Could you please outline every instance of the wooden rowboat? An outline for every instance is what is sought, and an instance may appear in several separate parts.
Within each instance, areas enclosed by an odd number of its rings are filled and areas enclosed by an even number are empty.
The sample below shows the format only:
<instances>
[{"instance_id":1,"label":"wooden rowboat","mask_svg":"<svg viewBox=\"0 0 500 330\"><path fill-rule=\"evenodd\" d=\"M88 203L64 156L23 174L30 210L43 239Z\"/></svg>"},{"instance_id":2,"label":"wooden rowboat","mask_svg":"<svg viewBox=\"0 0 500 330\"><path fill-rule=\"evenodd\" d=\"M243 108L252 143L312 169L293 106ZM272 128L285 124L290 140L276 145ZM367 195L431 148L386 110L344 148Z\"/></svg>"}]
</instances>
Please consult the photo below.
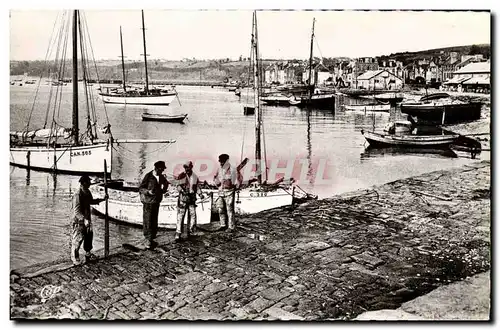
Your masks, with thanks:
<instances>
[{"instance_id":1,"label":"wooden rowboat","mask_svg":"<svg viewBox=\"0 0 500 330\"><path fill-rule=\"evenodd\" d=\"M183 123L183 122L188 115L186 114L175 115L159 114L143 113L142 116L142 120L145 121L155 121L168 122Z\"/></svg>"},{"instance_id":2,"label":"wooden rowboat","mask_svg":"<svg viewBox=\"0 0 500 330\"><path fill-rule=\"evenodd\" d=\"M372 132L366 132L362 130L360 131L371 146L388 147L386 146L395 147L432 148L447 148L459 138L459 134L439 135L403 135L383 134Z\"/></svg>"}]
</instances>

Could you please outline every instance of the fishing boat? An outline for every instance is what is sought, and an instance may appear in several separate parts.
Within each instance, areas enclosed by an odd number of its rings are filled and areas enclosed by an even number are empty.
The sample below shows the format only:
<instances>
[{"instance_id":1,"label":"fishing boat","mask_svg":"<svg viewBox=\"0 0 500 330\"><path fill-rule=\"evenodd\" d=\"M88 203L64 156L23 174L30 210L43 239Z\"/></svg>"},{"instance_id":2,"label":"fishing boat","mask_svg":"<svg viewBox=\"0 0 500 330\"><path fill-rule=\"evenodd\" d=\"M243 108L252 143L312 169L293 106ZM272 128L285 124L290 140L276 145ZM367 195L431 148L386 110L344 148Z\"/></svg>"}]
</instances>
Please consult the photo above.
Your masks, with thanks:
<instances>
[{"instance_id":1,"label":"fishing boat","mask_svg":"<svg viewBox=\"0 0 500 330\"><path fill-rule=\"evenodd\" d=\"M419 135L407 134L403 135L389 134L384 134L372 132L366 132L363 130L360 131L371 146L386 147L401 147L424 148L448 148L459 138L459 134L433 135Z\"/></svg>"},{"instance_id":2,"label":"fishing boat","mask_svg":"<svg viewBox=\"0 0 500 330\"><path fill-rule=\"evenodd\" d=\"M164 122L183 123L184 121L188 116L187 114L171 115L167 114L149 113L147 112L142 114L142 120L145 121L159 121Z\"/></svg>"},{"instance_id":3,"label":"fishing boat","mask_svg":"<svg viewBox=\"0 0 500 330\"><path fill-rule=\"evenodd\" d=\"M440 125L476 120L481 117L481 113L482 103L477 101L466 102L452 99L448 93L437 93L424 96L417 102L405 102L401 104L401 112L410 116L412 116L414 121L420 124L424 123L437 124L442 124Z\"/></svg>"},{"instance_id":4,"label":"fishing boat","mask_svg":"<svg viewBox=\"0 0 500 330\"><path fill-rule=\"evenodd\" d=\"M280 181L269 184L262 182L262 177L259 173L253 181L237 191L235 205L235 212L240 213L253 213L285 205L291 205L295 196L303 199L311 195L295 193L294 187L282 185ZM139 187L132 185L126 185L121 181L108 182L107 188L109 197L108 202L108 214L111 218L128 223L142 225L142 205L139 194ZM216 214L215 202L217 195L217 189L214 185L206 184L202 186L205 194L198 200L197 213L197 224L209 223L212 218L212 212ZM177 196L175 191L164 198L160 205L159 218L159 227L168 228L175 228L177 211ZM261 160L261 136L262 116L259 101L259 79L254 79L256 92L254 109L256 118L256 147L255 154L257 160ZM104 182L91 186L92 193L98 198L104 197L105 191ZM252 45L253 54L257 54L257 44L256 13L254 12L253 22ZM99 213L105 213L104 205L91 205ZM259 66L258 61L254 61L254 73L258 78ZM247 162L245 161L236 168L239 172Z\"/></svg>"},{"instance_id":5,"label":"fishing boat","mask_svg":"<svg viewBox=\"0 0 500 330\"><path fill-rule=\"evenodd\" d=\"M341 88L343 89L339 89L339 92L345 95L352 97L357 97L374 95L390 93L394 93L394 90L390 90L382 89L379 90L375 89L355 88Z\"/></svg>"},{"instance_id":6,"label":"fishing boat","mask_svg":"<svg viewBox=\"0 0 500 330\"><path fill-rule=\"evenodd\" d=\"M115 220L135 225L142 225L143 205L140 198L138 185L127 185L121 180L107 181L108 201L108 208L107 212L109 217ZM177 192L173 191L169 191L168 196L164 197L160 205L158 217L158 226L162 228L171 229L175 229L177 220L177 207L178 199ZM212 195L208 194L198 199L196 211L197 219L197 224L206 224L210 222L211 218ZM105 194L105 184L101 182L96 184L91 185L90 190L95 198L104 198ZM101 214L106 212L104 203L92 205L94 210Z\"/></svg>"},{"instance_id":7,"label":"fishing boat","mask_svg":"<svg viewBox=\"0 0 500 330\"><path fill-rule=\"evenodd\" d=\"M289 104L293 106L304 107L309 107L318 109L333 110L335 107L335 98L336 94L331 92L325 92L315 88L315 79L311 79L313 75L312 73L313 59L314 31L315 20L313 18L313 23L312 30L310 47L309 70L309 86L307 95L299 96L294 96L289 98Z\"/></svg>"},{"instance_id":8,"label":"fishing boat","mask_svg":"<svg viewBox=\"0 0 500 330\"><path fill-rule=\"evenodd\" d=\"M144 13L141 9L142 17L143 43L144 53L145 79L144 90L133 89L129 91L126 86L125 68L124 61L122 35L122 31L120 26L120 34L123 80L123 90L117 91L105 90L107 91L101 91L100 95L105 103L132 105L148 105L167 106L174 100L177 95L177 92L158 88L150 88L148 78L148 72L145 29Z\"/></svg>"},{"instance_id":9,"label":"fishing boat","mask_svg":"<svg viewBox=\"0 0 500 330\"><path fill-rule=\"evenodd\" d=\"M283 179L269 184L265 179L266 171L261 169L265 168L265 159L262 159L262 140L263 136L262 131L263 121L261 100L260 95L261 91L260 66L258 44L257 13L254 11L253 15L251 44L252 48L253 68L255 123L255 161L257 165L255 180L243 187L237 192L235 206L236 213L256 213L268 209L292 204L295 197L306 198L314 196L306 194L299 194L291 184L283 183Z\"/></svg>"},{"instance_id":10,"label":"fishing boat","mask_svg":"<svg viewBox=\"0 0 500 330\"><path fill-rule=\"evenodd\" d=\"M79 34L79 24L85 23L80 18L80 12L76 9L72 16L73 29L72 36L72 48L73 52L72 67L73 72L72 87L72 128L63 127L57 119L60 112L68 111L55 96L60 93L49 93L49 106L45 106L47 119L52 107L53 114L51 123L46 122L40 129L30 129L30 120L22 131L14 131L10 133L10 164L31 169L64 173L77 173L100 174L104 172L104 160L107 164L106 172L111 174L111 165L112 155L110 126L107 122L103 133L108 134L108 139L99 139L96 125L92 125L96 114L88 113L88 125L86 130L82 132L79 128L78 57L78 48L77 41L80 36L84 41L87 36L81 35L85 29L81 29ZM93 106L92 89L86 86L87 106ZM57 55L56 61L64 61L62 50ZM63 24L67 24L67 20L71 20L71 14L63 17ZM31 111L37 109L34 104ZM86 78L85 70L82 77ZM81 53L85 54L83 48ZM59 107L50 106L51 104Z\"/></svg>"},{"instance_id":11,"label":"fishing boat","mask_svg":"<svg viewBox=\"0 0 500 330\"><path fill-rule=\"evenodd\" d=\"M388 104L357 104L355 105L344 105L345 110L356 111L390 111L392 105Z\"/></svg>"},{"instance_id":12,"label":"fishing boat","mask_svg":"<svg viewBox=\"0 0 500 330\"><path fill-rule=\"evenodd\" d=\"M291 105L290 100L291 96L293 99L293 95L286 95L282 93L273 93L263 96L260 97L261 101L267 105L283 106L287 106Z\"/></svg>"},{"instance_id":13,"label":"fishing boat","mask_svg":"<svg viewBox=\"0 0 500 330\"><path fill-rule=\"evenodd\" d=\"M378 101L388 101L393 104L402 102L404 98L404 94L402 93L393 92L391 93L384 93L376 95L374 95L374 99Z\"/></svg>"}]
</instances>

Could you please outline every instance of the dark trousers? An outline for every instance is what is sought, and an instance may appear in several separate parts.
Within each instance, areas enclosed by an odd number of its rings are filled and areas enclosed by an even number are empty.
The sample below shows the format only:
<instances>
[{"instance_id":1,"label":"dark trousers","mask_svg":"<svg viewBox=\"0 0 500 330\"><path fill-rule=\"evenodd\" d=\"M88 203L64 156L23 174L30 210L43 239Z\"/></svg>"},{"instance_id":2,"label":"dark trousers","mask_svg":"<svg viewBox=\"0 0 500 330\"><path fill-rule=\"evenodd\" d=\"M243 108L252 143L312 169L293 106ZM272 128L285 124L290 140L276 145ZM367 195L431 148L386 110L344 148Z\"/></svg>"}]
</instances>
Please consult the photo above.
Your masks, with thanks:
<instances>
[{"instance_id":1,"label":"dark trousers","mask_svg":"<svg viewBox=\"0 0 500 330\"><path fill-rule=\"evenodd\" d=\"M158 216L160 203L143 203L143 233L146 241L150 243L155 239L157 235L158 225Z\"/></svg>"},{"instance_id":2,"label":"dark trousers","mask_svg":"<svg viewBox=\"0 0 500 330\"><path fill-rule=\"evenodd\" d=\"M77 224L73 224L72 237L71 257L72 261L77 262L79 261L79 251L83 241L84 250L88 253L92 250L93 246L93 231L91 227L89 229L82 224Z\"/></svg>"}]
</instances>

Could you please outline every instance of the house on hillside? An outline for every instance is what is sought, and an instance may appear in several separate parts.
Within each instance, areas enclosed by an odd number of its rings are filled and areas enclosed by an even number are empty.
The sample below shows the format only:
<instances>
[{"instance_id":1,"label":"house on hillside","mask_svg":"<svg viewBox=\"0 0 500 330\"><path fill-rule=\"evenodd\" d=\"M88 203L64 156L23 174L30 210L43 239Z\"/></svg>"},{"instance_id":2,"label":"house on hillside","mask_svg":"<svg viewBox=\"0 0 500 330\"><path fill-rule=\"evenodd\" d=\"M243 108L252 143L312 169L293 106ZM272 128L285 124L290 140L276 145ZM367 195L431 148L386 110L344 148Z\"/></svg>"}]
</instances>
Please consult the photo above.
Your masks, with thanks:
<instances>
[{"instance_id":1,"label":"house on hillside","mask_svg":"<svg viewBox=\"0 0 500 330\"><path fill-rule=\"evenodd\" d=\"M347 75L348 73L349 62L350 61L342 60L333 67L333 80L336 86L345 87L346 84L348 79Z\"/></svg>"},{"instance_id":2,"label":"house on hillside","mask_svg":"<svg viewBox=\"0 0 500 330\"><path fill-rule=\"evenodd\" d=\"M460 61L458 52L451 52L446 56L445 56L442 62L441 69L441 81L446 81L452 78L453 77L453 73L457 70L457 66Z\"/></svg>"},{"instance_id":3,"label":"house on hillside","mask_svg":"<svg viewBox=\"0 0 500 330\"><path fill-rule=\"evenodd\" d=\"M423 58L422 60L418 60L408 63L403 69L403 79L405 83L411 83L424 84L426 81L426 72L428 68L429 62Z\"/></svg>"},{"instance_id":4,"label":"house on hillside","mask_svg":"<svg viewBox=\"0 0 500 330\"><path fill-rule=\"evenodd\" d=\"M333 85L333 74L329 68L321 65L318 65L315 70L317 72L316 85L325 85L328 83L326 82L331 82Z\"/></svg>"},{"instance_id":5,"label":"house on hillside","mask_svg":"<svg viewBox=\"0 0 500 330\"><path fill-rule=\"evenodd\" d=\"M368 57L361 57L363 58L358 58L356 61L356 68L355 66L356 75L358 76L362 74L367 71L372 71L377 70L379 69L379 65L376 58Z\"/></svg>"},{"instance_id":6,"label":"house on hillside","mask_svg":"<svg viewBox=\"0 0 500 330\"><path fill-rule=\"evenodd\" d=\"M460 62L456 65L456 69L459 70L464 67L471 63L481 62L485 61L485 60L482 54L477 54L475 55L462 55L460 59Z\"/></svg>"},{"instance_id":7,"label":"house on hillside","mask_svg":"<svg viewBox=\"0 0 500 330\"><path fill-rule=\"evenodd\" d=\"M379 61L379 65L378 69L383 70L389 71L390 72L396 76L400 78L403 78L403 63L399 61L397 61L393 59L389 59L387 60L383 60Z\"/></svg>"},{"instance_id":8,"label":"house on hillside","mask_svg":"<svg viewBox=\"0 0 500 330\"><path fill-rule=\"evenodd\" d=\"M444 83L445 87L442 89L446 90L467 91L490 92L491 88L490 80L491 74L491 69L490 62L488 61L486 62L480 62L470 63L464 67L454 72L453 78L449 80Z\"/></svg>"},{"instance_id":9,"label":"house on hillside","mask_svg":"<svg viewBox=\"0 0 500 330\"><path fill-rule=\"evenodd\" d=\"M267 66L264 71L264 80L266 84L292 84L297 82L297 71L301 65L292 61L277 61Z\"/></svg>"},{"instance_id":10,"label":"house on hillside","mask_svg":"<svg viewBox=\"0 0 500 330\"><path fill-rule=\"evenodd\" d=\"M395 90L400 89L403 85L403 79L386 70L370 70L357 77L357 88L372 90L378 90L382 89Z\"/></svg>"},{"instance_id":11,"label":"house on hillside","mask_svg":"<svg viewBox=\"0 0 500 330\"><path fill-rule=\"evenodd\" d=\"M441 65L441 61L439 57L434 58L421 59L408 63L403 69L403 79L405 83L428 84L432 84L441 83L442 79Z\"/></svg>"}]
</instances>

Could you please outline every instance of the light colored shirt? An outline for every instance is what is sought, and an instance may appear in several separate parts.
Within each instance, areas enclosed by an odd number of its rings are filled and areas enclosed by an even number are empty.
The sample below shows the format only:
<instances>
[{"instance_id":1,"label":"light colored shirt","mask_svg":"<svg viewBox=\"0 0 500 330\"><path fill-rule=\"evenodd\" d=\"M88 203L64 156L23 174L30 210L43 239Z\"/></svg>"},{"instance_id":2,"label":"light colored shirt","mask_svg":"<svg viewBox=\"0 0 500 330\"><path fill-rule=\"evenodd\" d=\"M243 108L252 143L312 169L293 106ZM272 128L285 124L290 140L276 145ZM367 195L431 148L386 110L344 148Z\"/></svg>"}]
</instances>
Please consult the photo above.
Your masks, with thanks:
<instances>
[{"instance_id":1,"label":"light colored shirt","mask_svg":"<svg viewBox=\"0 0 500 330\"><path fill-rule=\"evenodd\" d=\"M238 175L236 169L228 163L226 163L221 167L219 168L214 179L215 184L219 187L219 190L235 189L238 184Z\"/></svg>"},{"instance_id":2,"label":"light colored shirt","mask_svg":"<svg viewBox=\"0 0 500 330\"><path fill-rule=\"evenodd\" d=\"M196 193L197 191L197 187L199 183L199 180L196 174L193 172L190 176L185 173L182 174L182 178L180 182L179 183L179 187L181 187L182 191L186 192L187 193Z\"/></svg>"}]
</instances>

